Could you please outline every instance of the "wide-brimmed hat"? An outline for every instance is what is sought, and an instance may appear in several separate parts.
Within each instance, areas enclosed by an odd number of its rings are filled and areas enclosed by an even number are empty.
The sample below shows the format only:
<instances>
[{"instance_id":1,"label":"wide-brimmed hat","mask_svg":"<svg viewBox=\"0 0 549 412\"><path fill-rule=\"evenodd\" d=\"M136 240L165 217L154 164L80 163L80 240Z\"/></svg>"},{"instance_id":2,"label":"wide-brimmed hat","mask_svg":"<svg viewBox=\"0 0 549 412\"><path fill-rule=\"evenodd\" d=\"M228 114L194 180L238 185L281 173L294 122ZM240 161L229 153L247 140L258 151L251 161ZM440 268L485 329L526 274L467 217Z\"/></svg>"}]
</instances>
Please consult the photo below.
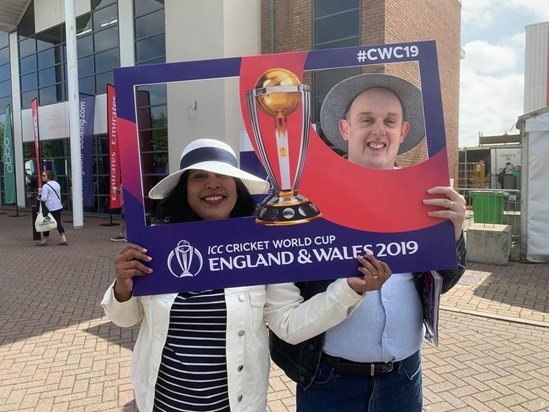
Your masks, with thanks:
<instances>
[{"instance_id":1,"label":"wide-brimmed hat","mask_svg":"<svg viewBox=\"0 0 549 412\"><path fill-rule=\"evenodd\" d=\"M404 114L404 120L410 123L410 130L399 148L399 154L406 152L416 146L425 136L425 125L421 90L410 82L399 77L385 74L362 74L345 79L338 83L330 90L325 98L321 108L320 117L321 127L327 139L337 148L346 152L348 151L348 143L341 135L339 128L339 121L344 118L352 103L359 94L371 88L385 88L391 90L399 99L402 105Z\"/></svg>"},{"instance_id":2,"label":"wide-brimmed hat","mask_svg":"<svg viewBox=\"0 0 549 412\"><path fill-rule=\"evenodd\" d=\"M149 192L150 199L162 199L168 196L172 191L179 181L181 176L185 171L197 169L233 177L240 179L251 195L267 193L270 187L268 182L256 176L246 172L238 168L236 156L231 147L225 143L214 139L199 139L192 142L186 146L182 153L180 161L180 170L169 175L156 184Z\"/></svg>"}]
</instances>

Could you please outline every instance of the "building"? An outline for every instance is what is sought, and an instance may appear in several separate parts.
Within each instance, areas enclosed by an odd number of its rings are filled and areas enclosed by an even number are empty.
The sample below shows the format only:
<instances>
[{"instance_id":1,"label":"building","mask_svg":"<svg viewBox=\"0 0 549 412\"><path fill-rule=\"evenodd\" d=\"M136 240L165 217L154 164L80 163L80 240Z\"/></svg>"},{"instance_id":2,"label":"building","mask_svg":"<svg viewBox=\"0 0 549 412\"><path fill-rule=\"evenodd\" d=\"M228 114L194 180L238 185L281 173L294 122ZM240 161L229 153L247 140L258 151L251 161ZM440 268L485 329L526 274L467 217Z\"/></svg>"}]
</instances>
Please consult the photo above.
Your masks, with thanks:
<instances>
[{"instance_id":1,"label":"building","mask_svg":"<svg viewBox=\"0 0 549 412\"><path fill-rule=\"evenodd\" d=\"M61 184L64 203L77 214L76 190L70 190L75 179L76 151L69 101L75 90L95 96L93 167L93 205L83 207L83 212L108 214L109 171L107 135L106 85L113 82L113 68L117 67L324 48L428 40L436 39L451 175L457 170L461 1L457 0L438 2L383 0L348 0L344 1L312 0L204 0L198 1L128 0L4 0L10 7L0 8L0 124L7 104L12 105L17 181L17 200L19 207L31 207L36 191L32 178L35 171L31 101L37 97L42 157L55 171ZM200 137L215 137L227 141L237 150L243 126L238 105L226 104L237 99L238 90L234 82L221 80L169 86L160 84L141 86L137 105L145 192L168 173L178 169L180 151L188 142ZM313 121L317 122L322 99L333 84L343 78L356 73L356 69L342 69L311 74L305 81L313 84ZM371 68L375 71L399 75L417 83L417 67L412 63ZM398 161L404 165L423 160L427 154L424 143ZM76 29L71 38L70 23L72 15L75 19ZM70 44L76 41L76 55L71 57ZM211 112L216 113L216 122L211 121ZM72 86L70 79L77 74Z\"/></svg>"},{"instance_id":2,"label":"building","mask_svg":"<svg viewBox=\"0 0 549 412\"><path fill-rule=\"evenodd\" d=\"M451 176L457 169L458 141L459 77L460 50L461 0L439 2L384 0L365 1L351 0L337 2L325 0L306 0L297 2L288 0L262 0L262 53L275 53L296 50L306 50L374 44L394 43L425 40L436 40L443 102L446 136L448 147ZM313 111L316 122L323 98L337 81L360 72L353 68L314 74L312 78ZM417 84L419 79L416 64L400 64L369 68L369 71L380 72L401 76ZM398 161L400 165L407 165L419 162L426 158L426 148L424 143Z\"/></svg>"},{"instance_id":3,"label":"building","mask_svg":"<svg viewBox=\"0 0 549 412\"><path fill-rule=\"evenodd\" d=\"M549 250L546 233L549 222L549 215L546 207L548 200L547 181L549 177L549 169L546 161L549 155L549 21L526 26L525 65L524 114L518 118L517 127L520 131L522 150L522 170L521 185L522 203L521 226L521 257L533 262L549 262Z\"/></svg>"}]
</instances>

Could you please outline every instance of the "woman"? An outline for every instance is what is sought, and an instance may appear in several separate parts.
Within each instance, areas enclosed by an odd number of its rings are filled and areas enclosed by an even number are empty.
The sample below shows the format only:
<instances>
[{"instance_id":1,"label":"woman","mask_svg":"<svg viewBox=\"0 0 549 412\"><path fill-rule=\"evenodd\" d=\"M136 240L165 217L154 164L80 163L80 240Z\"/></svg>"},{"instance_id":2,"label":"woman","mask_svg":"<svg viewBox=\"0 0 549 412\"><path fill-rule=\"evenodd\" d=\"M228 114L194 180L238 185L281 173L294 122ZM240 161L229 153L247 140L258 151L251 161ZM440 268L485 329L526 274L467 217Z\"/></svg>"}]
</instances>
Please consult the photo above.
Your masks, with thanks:
<instances>
[{"instance_id":1,"label":"woman","mask_svg":"<svg viewBox=\"0 0 549 412\"><path fill-rule=\"evenodd\" d=\"M289 283L264 286L253 286L139 297L132 297L133 277L150 275L152 270L145 264L152 259L142 247L129 243L122 248L115 261L116 280L106 292L102 304L108 317L119 326L131 326L142 321L132 360L132 379L139 411L163 410L210 411L265 411L269 369L268 338L265 319L278 336L296 343L316 335L345 319L361 302L364 292L379 288L390 275L387 265L370 256L357 258L361 264L359 270L365 276L337 280L327 291L304 303L296 286ZM253 215L255 207L251 194L267 193L268 182L236 168L236 156L229 146L216 140L200 139L188 145L181 156L181 170L166 177L148 193L152 199L164 199L162 209L165 220L171 222L223 219ZM371 276L379 277L375 283Z\"/></svg>"},{"instance_id":2,"label":"woman","mask_svg":"<svg viewBox=\"0 0 549 412\"><path fill-rule=\"evenodd\" d=\"M53 171L49 170L45 170L42 174L43 185L38 197L41 203L43 216L49 213L54 217L57 222L57 229L60 235L61 239L58 245L63 246L67 246L68 244L66 238L65 231L61 221L61 214L63 207L60 194L61 190L59 183L55 179L55 175ZM48 246L49 231L41 232L41 241L37 246Z\"/></svg>"}]
</instances>

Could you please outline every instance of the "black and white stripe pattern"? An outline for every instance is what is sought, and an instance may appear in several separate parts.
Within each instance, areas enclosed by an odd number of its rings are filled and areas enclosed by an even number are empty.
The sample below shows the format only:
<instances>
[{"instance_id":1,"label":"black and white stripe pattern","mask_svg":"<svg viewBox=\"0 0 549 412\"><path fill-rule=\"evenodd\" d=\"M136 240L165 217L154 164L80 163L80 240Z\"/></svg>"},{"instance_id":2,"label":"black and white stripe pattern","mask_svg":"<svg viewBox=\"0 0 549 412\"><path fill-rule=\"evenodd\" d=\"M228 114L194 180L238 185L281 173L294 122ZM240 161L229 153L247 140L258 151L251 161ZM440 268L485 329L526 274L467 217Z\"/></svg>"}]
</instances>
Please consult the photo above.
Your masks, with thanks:
<instances>
[{"instance_id":1,"label":"black and white stripe pattern","mask_svg":"<svg viewBox=\"0 0 549 412\"><path fill-rule=\"evenodd\" d=\"M226 304L223 290L212 290L208 291L179 293L171 308L169 329L156 384L154 411L186 411L199 412L229 411L229 405L225 349L226 345Z\"/></svg>"}]
</instances>

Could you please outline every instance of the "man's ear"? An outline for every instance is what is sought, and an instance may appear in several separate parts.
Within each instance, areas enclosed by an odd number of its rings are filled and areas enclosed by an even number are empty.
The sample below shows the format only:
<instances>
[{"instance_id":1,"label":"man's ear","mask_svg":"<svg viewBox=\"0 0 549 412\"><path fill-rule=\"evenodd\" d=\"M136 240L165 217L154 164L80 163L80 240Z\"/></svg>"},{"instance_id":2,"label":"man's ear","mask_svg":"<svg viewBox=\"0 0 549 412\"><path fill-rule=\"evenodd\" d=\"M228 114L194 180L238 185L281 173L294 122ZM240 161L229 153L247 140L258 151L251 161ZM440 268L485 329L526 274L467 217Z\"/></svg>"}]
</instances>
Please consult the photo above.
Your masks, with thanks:
<instances>
[{"instance_id":1,"label":"man's ear","mask_svg":"<svg viewBox=\"0 0 549 412\"><path fill-rule=\"evenodd\" d=\"M402 143L407 135L410 129L410 125L409 122L405 121L404 120L401 129L400 143Z\"/></svg>"},{"instance_id":2,"label":"man's ear","mask_svg":"<svg viewBox=\"0 0 549 412\"><path fill-rule=\"evenodd\" d=\"M350 126L348 121L344 118L344 119L339 120L339 129L340 133L343 138L343 139L347 141L349 137L349 132Z\"/></svg>"}]
</instances>

